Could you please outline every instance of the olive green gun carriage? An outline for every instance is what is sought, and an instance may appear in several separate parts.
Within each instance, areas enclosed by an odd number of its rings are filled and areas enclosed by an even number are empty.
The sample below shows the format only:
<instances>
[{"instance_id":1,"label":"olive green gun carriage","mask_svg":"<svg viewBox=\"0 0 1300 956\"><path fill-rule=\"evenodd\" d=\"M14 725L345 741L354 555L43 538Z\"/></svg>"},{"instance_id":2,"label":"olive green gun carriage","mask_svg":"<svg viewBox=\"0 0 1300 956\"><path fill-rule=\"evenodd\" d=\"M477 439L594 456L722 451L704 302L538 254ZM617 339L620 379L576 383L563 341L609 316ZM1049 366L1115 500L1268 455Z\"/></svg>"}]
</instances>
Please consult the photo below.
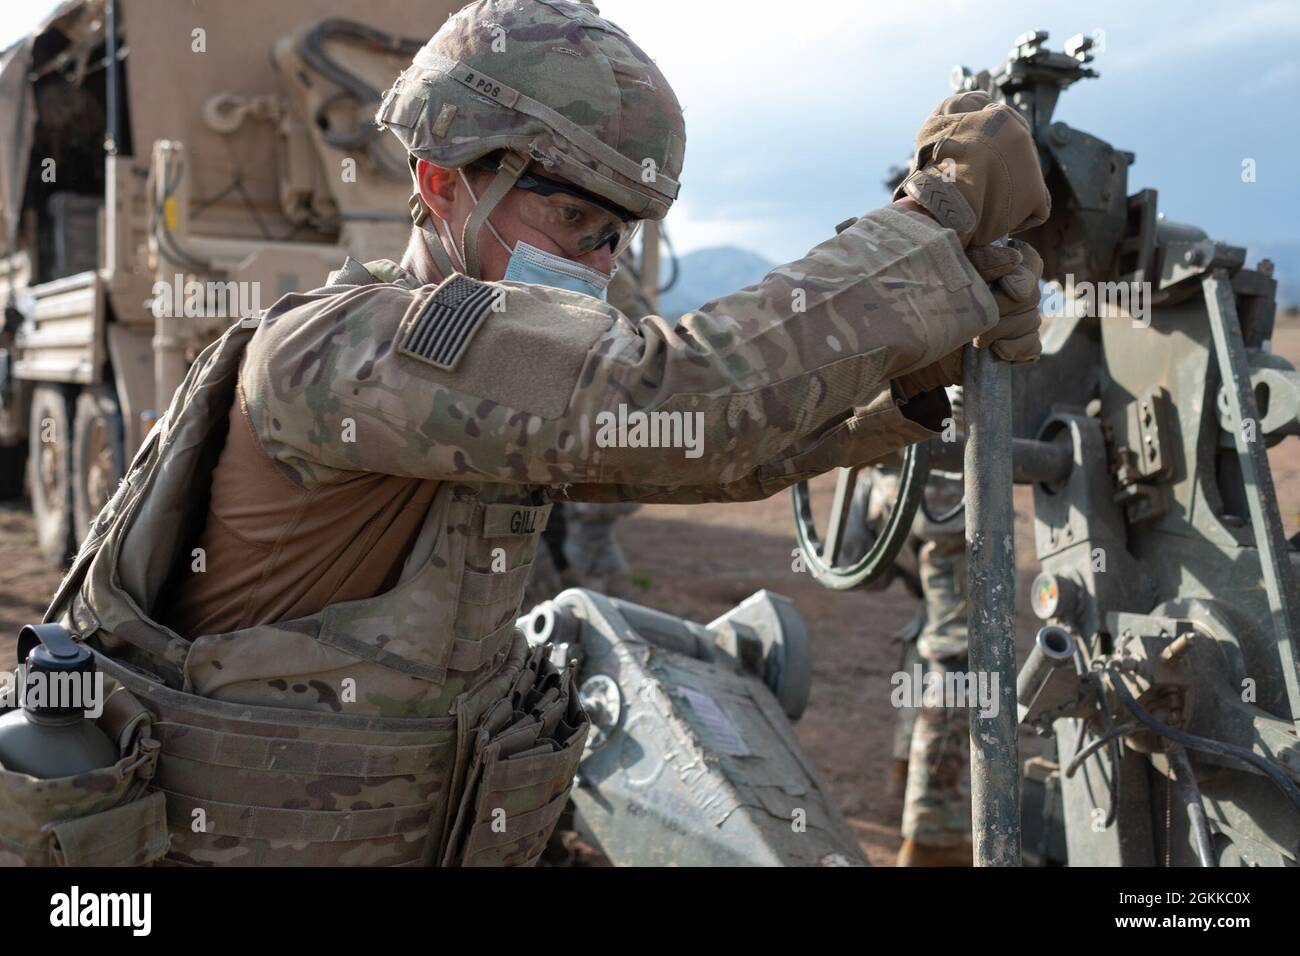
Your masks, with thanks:
<instances>
[{"instance_id":1,"label":"olive green gun carriage","mask_svg":"<svg viewBox=\"0 0 1300 956\"><path fill-rule=\"evenodd\" d=\"M1300 674L1297 670L1299 539L1286 540L1266 450L1300 431L1300 373L1270 350L1277 286L1267 259L1249 268L1245 249L1217 242L1200 229L1162 218L1154 189L1130 190L1127 171L1135 156L1053 117L1060 93L1079 79L1094 77L1090 39L1078 35L1054 53L1040 30L1020 36L1004 64L989 72L954 71L955 90L982 90L1022 111L1033 128L1054 203L1050 220L1020 236L1042 253L1052 308L1040 362L1010 369L1011 466L1015 482L1033 485L1036 558L1041 568L1029 602L1044 624L1008 695L1022 726L1049 737L1048 752L1023 768L1023 814L1015 786L975 799L976 858L982 838L1017 848L1006 863L1025 857L1087 865L1296 865L1300 858ZM865 556L850 562L840 552L856 470L843 470L827 529L818 532L807 486L794 492L797 535L811 571L825 586L841 590L868 585L889 567L910 527L930 468L963 469L963 442L935 440L908 450L896 503ZM972 460L966 456L967 542L1011 542L1009 498L1000 524L971 516ZM1015 720L992 754L973 746L972 776L1017 768ZM1010 617L1015 581L984 599L973 576L971 656L976 657L975 615ZM972 716L972 737L987 745L989 731Z\"/></svg>"}]
</instances>

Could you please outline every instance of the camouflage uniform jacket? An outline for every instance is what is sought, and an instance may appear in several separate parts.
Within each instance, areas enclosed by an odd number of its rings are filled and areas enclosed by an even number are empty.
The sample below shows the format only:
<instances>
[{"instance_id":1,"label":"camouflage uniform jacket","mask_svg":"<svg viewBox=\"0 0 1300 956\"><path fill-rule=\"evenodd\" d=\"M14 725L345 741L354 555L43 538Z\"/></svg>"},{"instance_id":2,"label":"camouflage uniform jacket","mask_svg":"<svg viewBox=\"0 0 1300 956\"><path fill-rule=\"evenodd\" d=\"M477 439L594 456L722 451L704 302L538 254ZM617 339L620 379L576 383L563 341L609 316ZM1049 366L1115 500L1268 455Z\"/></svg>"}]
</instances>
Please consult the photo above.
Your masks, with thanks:
<instances>
[{"instance_id":1,"label":"camouflage uniform jacket","mask_svg":"<svg viewBox=\"0 0 1300 956\"><path fill-rule=\"evenodd\" d=\"M354 262L326 289L286 296L271 309L247 346L227 447L214 478L205 572L179 582L178 617L201 622L216 590L239 602L215 630L228 632L319 612L322 607L365 598L404 582L426 513L441 509L448 538L437 544L449 566L430 600L430 625L446 629L438 647L412 650L446 678L451 643L477 642L503 649L552 500L731 501L760 498L833 467L868 461L930 435L949 409L940 391L919 422L905 414L891 394L890 379L953 351L996 320L996 306L950 232L917 215L886 208L869 214L798 261L775 270L759 284L711 302L673 326L655 315L634 323L603 301L550 287L454 277L426 287L391 264L372 269L397 281L381 282ZM272 676L223 663L199 690L211 695ZM459 687L410 688L397 696L424 713L441 706ZM310 688L287 703L309 707L316 694ZM310 685L311 674L277 675L298 686ZM293 540L311 527L311 547ZM488 649L465 658L487 665Z\"/></svg>"},{"instance_id":2,"label":"camouflage uniform jacket","mask_svg":"<svg viewBox=\"0 0 1300 956\"><path fill-rule=\"evenodd\" d=\"M828 468L872 460L934 432L904 414L890 392L890 379L937 360L997 321L996 305L949 232L918 216L888 208L874 212L792 264L779 267L759 284L711 302L675 325L653 315L634 323L607 304L564 290L508 282L482 283L458 275L437 287L410 288L410 281L289 295L273 308L251 344L243 382L248 418L265 449L295 481L305 485L342 482L358 472L375 471L425 480L545 486L553 498L693 502L759 499ZM602 436L602 414L624 411L631 423L638 414L691 415L701 424L698 456L678 448L638 447L630 428L624 442ZM344 418L356 421L355 441L340 441Z\"/></svg>"}]
</instances>

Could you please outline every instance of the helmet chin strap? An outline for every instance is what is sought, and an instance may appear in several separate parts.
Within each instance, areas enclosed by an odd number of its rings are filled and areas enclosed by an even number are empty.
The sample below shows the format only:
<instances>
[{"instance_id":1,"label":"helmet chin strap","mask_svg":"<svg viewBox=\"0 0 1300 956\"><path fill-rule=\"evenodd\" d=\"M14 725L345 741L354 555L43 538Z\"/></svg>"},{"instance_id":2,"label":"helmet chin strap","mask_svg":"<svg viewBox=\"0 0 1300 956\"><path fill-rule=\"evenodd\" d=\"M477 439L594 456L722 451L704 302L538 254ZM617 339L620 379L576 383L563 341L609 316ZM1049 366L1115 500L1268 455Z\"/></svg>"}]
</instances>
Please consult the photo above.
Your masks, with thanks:
<instances>
[{"instance_id":1,"label":"helmet chin strap","mask_svg":"<svg viewBox=\"0 0 1300 956\"><path fill-rule=\"evenodd\" d=\"M465 273L473 278L481 278L478 244L482 228L497 205L515 185L527 167L528 160L514 152L507 152L501 160L496 176L482 197L478 198L464 225L461 244L465 263ZM467 177L464 184L469 188ZM470 189L471 198L474 192Z\"/></svg>"},{"instance_id":2,"label":"helmet chin strap","mask_svg":"<svg viewBox=\"0 0 1300 956\"><path fill-rule=\"evenodd\" d=\"M420 230L423 243L443 279L447 278L459 271L452 262L448 252L447 243L443 238L440 219L433 217L417 189L409 199L408 204L411 214L413 225ZM412 174L415 175L415 163L412 157ZM428 223L432 219L432 229Z\"/></svg>"},{"instance_id":3,"label":"helmet chin strap","mask_svg":"<svg viewBox=\"0 0 1300 956\"><path fill-rule=\"evenodd\" d=\"M494 180L481 198L476 196L463 170L457 170L474 204L462 230L460 249L457 249L450 225L430 213L417 191L409 200L413 223L425 233L425 244L436 266L446 279L457 271L473 278L481 278L481 265L478 252L478 242L482 227L486 224L506 250L510 250L490 222L489 217L491 213L522 175L529 161L515 153L508 152L502 160ZM435 220L432 231L425 226L425 221L431 218ZM444 240L442 228L445 224L448 234ZM459 263L453 263L452 255L459 259ZM416 168L412 162L413 175Z\"/></svg>"}]
</instances>

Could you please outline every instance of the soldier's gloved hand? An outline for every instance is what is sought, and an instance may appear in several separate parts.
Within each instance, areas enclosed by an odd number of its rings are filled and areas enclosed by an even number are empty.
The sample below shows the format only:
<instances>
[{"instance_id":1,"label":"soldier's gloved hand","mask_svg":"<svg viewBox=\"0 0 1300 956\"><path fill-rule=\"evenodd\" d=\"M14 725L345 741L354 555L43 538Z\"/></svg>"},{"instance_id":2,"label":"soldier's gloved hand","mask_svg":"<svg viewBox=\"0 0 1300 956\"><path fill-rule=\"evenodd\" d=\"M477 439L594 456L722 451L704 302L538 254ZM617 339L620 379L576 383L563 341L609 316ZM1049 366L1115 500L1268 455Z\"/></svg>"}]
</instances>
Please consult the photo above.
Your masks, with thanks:
<instances>
[{"instance_id":1,"label":"soldier's gloved hand","mask_svg":"<svg viewBox=\"0 0 1300 956\"><path fill-rule=\"evenodd\" d=\"M1039 301L1040 295L1039 283L1043 267L1042 259L1033 247L1019 240L1011 239L1007 247L976 247L968 250L968 257L982 275L1004 269L1007 259L1004 250L1009 249L1020 254L1020 262L1012 270L1001 275L990 288L999 308L999 321L992 329L976 337L975 344L977 348L990 348L997 357L1007 362L1020 363L1037 361L1041 353ZM985 267L981 268L981 258Z\"/></svg>"},{"instance_id":2,"label":"soldier's gloved hand","mask_svg":"<svg viewBox=\"0 0 1300 956\"><path fill-rule=\"evenodd\" d=\"M999 319L996 325L975 338L976 347L991 348L996 356L1008 362L1034 362L1041 353L1038 280L1043 266L1041 258L1033 247L1019 240L1010 240L1007 246L977 246L967 249L967 255L982 279L991 284L991 290L999 308ZM928 365L894 380L895 391L904 400L935 388L963 384L963 349L959 349Z\"/></svg>"},{"instance_id":3,"label":"soldier's gloved hand","mask_svg":"<svg viewBox=\"0 0 1300 956\"><path fill-rule=\"evenodd\" d=\"M910 197L931 213L941 225L955 230L964 246L985 246L997 239L1045 222L1050 212L1050 196L1041 171L1037 151L1028 122L1016 109L992 102L988 94L972 90L946 98L922 126L915 143L914 170L896 189L893 198Z\"/></svg>"}]
</instances>

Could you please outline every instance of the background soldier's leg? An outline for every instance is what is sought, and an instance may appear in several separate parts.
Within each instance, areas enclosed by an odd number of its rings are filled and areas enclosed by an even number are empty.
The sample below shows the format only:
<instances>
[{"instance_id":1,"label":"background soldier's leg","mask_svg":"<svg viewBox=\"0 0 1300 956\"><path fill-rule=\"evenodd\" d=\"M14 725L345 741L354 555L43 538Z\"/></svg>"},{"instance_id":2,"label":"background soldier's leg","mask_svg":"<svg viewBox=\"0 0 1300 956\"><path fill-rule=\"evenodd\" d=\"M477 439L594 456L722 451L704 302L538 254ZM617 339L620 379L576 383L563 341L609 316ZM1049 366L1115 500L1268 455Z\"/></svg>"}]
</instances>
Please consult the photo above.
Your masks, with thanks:
<instances>
[{"instance_id":1,"label":"background soldier's leg","mask_svg":"<svg viewBox=\"0 0 1300 956\"><path fill-rule=\"evenodd\" d=\"M969 754L968 714L965 708L926 705L918 711L912 735L902 828L903 839L932 847L957 847L969 836L970 820L968 788L962 785ZM965 670L966 658L943 662L928 662L929 672L942 676L946 670Z\"/></svg>"},{"instance_id":2,"label":"background soldier's leg","mask_svg":"<svg viewBox=\"0 0 1300 956\"><path fill-rule=\"evenodd\" d=\"M637 503L564 503L565 525L563 552L572 571L583 587L616 597L626 597L630 595L629 567L615 535L616 521L640 507Z\"/></svg>"},{"instance_id":3,"label":"background soldier's leg","mask_svg":"<svg viewBox=\"0 0 1300 956\"><path fill-rule=\"evenodd\" d=\"M561 501L553 508L547 525L540 536L538 546L521 606L521 612L528 611L538 604L551 599L570 587L580 585L563 551L566 527L564 505Z\"/></svg>"},{"instance_id":4,"label":"background soldier's leg","mask_svg":"<svg viewBox=\"0 0 1300 956\"><path fill-rule=\"evenodd\" d=\"M892 752L895 759L905 761L909 759L913 731L920 708L904 706L899 708L895 731L893 748ZM913 673L915 665L921 664L923 671L925 663L920 657L914 640L906 640L903 644L902 662L900 666L900 671L909 675Z\"/></svg>"},{"instance_id":5,"label":"background soldier's leg","mask_svg":"<svg viewBox=\"0 0 1300 956\"><path fill-rule=\"evenodd\" d=\"M904 796L907 778L911 743L919 708L906 705L899 707L895 726L892 750L893 761L889 773L888 789L891 796L901 800ZM924 624L924 606L918 610L917 617L895 636L901 641L902 649L899 671L912 676L918 664L924 669L924 663L917 649L917 639Z\"/></svg>"},{"instance_id":6,"label":"background soldier's leg","mask_svg":"<svg viewBox=\"0 0 1300 956\"><path fill-rule=\"evenodd\" d=\"M899 865L968 862L970 825L969 790L964 780L969 762L968 712L965 708L933 706L929 698L917 716L912 738L902 829L904 843ZM962 535L944 534L927 541L921 549L920 566L928 620L918 641L918 653L927 663L929 672L941 678L947 671L966 671L966 650L965 543Z\"/></svg>"}]
</instances>

